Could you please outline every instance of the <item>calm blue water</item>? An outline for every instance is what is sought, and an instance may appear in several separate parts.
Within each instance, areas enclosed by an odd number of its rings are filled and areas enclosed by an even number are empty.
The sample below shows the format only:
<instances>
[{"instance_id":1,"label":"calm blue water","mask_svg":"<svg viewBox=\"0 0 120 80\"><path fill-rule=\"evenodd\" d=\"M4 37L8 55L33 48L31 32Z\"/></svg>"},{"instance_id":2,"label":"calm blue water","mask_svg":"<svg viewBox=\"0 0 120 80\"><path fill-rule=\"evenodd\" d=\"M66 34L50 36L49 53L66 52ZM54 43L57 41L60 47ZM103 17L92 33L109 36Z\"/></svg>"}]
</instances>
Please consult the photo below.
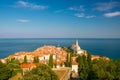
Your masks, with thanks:
<instances>
[{"instance_id":1,"label":"calm blue water","mask_svg":"<svg viewBox=\"0 0 120 80\"><path fill-rule=\"evenodd\" d=\"M74 38L32 38L34 39L30 38L28 39L0 39L0 58L4 58L11 54L12 54L19 51L34 51L35 49L44 45L52 45L59 46L57 45L62 46L67 46L65 47L71 46L71 44L75 43L76 39ZM113 59L117 59L120 58L120 39L100 39L88 38L90 39L86 38L79 38L78 41L79 39L79 44L81 48L87 50L88 52L96 55L105 56L109 57Z\"/></svg>"}]
</instances>

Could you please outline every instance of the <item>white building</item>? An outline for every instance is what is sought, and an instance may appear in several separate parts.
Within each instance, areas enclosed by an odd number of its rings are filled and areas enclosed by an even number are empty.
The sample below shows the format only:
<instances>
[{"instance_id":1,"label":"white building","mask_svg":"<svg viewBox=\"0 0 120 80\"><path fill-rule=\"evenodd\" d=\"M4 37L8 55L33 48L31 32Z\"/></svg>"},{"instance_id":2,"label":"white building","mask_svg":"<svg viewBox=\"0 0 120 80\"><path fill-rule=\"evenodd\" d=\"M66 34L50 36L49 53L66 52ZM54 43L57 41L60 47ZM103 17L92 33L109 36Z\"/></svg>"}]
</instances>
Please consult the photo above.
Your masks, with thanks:
<instances>
[{"instance_id":1,"label":"white building","mask_svg":"<svg viewBox=\"0 0 120 80\"><path fill-rule=\"evenodd\" d=\"M77 39L75 44L72 44L72 45L71 49L75 51L74 52L78 53L76 54L80 54L84 53L84 49L83 51L78 44L78 40Z\"/></svg>"},{"instance_id":2,"label":"white building","mask_svg":"<svg viewBox=\"0 0 120 80\"><path fill-rule=\"evenodd\" d=\"M0 60L2 63L6 63L7 62L6 59L0 59Z\"/></svg>"},{"instance_id":3,"label":"white building","mask_svg":"<svg viewBox=\"0 0 120 80\"><path fill-rule=\"evenodd\" d=\"M72 71L75 71L77 74L78 70L78 63L74 61L72 63Z\"/></svg>"},{"instance_id":4,"label":"white building","mask_svg":"<svg viewBox=\"0 0 120 80\"><path fill-rule=\"evenodd\" d=\"M44 57L45 60L49 61L49 58L50 54L45 54Z\"/></svg>"},{"instance_id":5,"label":"white building","mask_svg":"<svg viewBox=\"0 0 120 80\"><path fill-rule=\"evenodd\" d=\"M44 56L42 55L43 56L39 55L39 60L42 61L44 60Z\"/></svg>"}]
</instances>

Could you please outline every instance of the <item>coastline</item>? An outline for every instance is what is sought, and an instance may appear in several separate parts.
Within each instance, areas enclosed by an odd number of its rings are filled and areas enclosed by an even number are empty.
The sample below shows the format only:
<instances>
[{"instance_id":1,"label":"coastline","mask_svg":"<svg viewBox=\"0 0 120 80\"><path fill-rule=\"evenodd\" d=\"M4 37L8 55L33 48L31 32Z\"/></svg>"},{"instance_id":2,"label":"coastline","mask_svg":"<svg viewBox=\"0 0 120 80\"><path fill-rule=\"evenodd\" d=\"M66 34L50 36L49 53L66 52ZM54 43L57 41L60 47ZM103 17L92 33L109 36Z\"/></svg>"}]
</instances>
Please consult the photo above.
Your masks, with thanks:
<instances>
[{"instance_id":1,"label":"coastline","mask_svg":"<svg viewBox=\"0 0 120 80\"><path fill-rule=\"evenodd\" d=\"M41 47L45 45L51 45L63 47L63 46L68 47L75 42L76 38L30 38L32 39L28 38L20 38L22 39L16 38L18 39L14 38L15 39L11 38L13 39L0 39L0 58L4 58L11 54L16 53L14 52L25 51L32 51L39 47ZM88 39L84 38L78 38L79 42L79 44L81 47L82 48L86 50L90 53L95 55L106 56L111 58L112 59L118 59L120 56L119 51L120 53L120 48L119 50L120 44L119 46L120 42L120 39L94 39L90 38L92 39L86 38Z\"/></svg>"}]
</instances>

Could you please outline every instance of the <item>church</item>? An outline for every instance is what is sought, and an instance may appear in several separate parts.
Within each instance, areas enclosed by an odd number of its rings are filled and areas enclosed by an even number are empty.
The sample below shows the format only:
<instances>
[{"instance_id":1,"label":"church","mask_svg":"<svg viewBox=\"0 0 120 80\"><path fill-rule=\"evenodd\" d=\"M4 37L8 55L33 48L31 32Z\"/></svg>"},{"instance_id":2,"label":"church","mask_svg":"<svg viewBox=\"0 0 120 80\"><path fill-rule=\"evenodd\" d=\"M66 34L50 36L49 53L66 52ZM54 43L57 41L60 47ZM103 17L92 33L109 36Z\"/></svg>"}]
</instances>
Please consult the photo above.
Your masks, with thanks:
<instances>
[{"instance_id":1,"label":"church","mask_svg":"<svg viewBox=\"0 0 120 80\"><path fill-rule=\"evenodd\" d=\"M77 39L75 44L72 44L71 49L77 54L83 54L84 52L85 51L81 49L79 45L78 41Z\"/></svg>"}]
</instances>

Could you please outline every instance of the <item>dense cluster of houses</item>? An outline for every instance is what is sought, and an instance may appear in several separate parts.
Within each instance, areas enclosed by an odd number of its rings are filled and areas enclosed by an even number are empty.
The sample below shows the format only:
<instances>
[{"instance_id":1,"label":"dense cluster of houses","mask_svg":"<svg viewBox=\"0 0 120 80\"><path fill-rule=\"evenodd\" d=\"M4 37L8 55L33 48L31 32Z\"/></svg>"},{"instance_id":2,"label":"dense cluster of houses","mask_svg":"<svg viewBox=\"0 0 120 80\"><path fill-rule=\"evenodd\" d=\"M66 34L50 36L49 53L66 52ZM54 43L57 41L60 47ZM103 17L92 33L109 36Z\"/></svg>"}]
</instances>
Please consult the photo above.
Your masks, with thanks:
<instances>
[{"instance_id":1,"label":"dense cluster of houses","mask_svg":"<svg viewBox=\"0 0 120 80\"><path fill-rule=\"evenodd\" d=\"M37 64L33 63L34 57L36 57L37 56L39 60L39 64L38 62L37 65L40 64L48 64L49 60L50 53L51 54L53 54L53 60L54 66L52 67L57 68L65 67L66 58L67 54L67 52L60 47L52 46L44 46L42 47L41 47L32 52L18 52L9 56L8 59L10 59L14 58L18 60L19 60L20 63L23 63L25 55L27 58L28 64L22 64L20 65L23 70L30 70L34 67L36 67L36 65ZM73 62L72 67L73 67L72 70L75 70L77 73L78 65L77 63L74 59L73 61L72 64Z\"/></svg>"},{"instance_id":2,"label":"dense cluster of houses","mask_svg":"<svg viewBox=\"0 0 120 80\"><path fill-rule=\"evenodd\" d=\"M8 57L4 59L1 59L1 61L5 63L5 59L11 59L13 58L19 60L19 61L21 64L20 66L23 70L23 72L27 70L30 70L40 64L48 64L50 55L51 53L53 56L53 62L54 66L52 67L57 68L65 67L65 65L67 53L65 50L60 47L52 46L44 46L42 47L41 47L32 52L23 52L25 51L18 52L14 54L13 54ZM71 48L76 54L81 55L87 55L86 51L81 49L79 45L78 44L78 40L76 40L76 43L71 46ZM76 61L77 55L76 57L72 57L72 68L71 70L73 71L78 72L78 63ZM39 61L39 63L33 63L34 57L38 57ZM95 59L99 59L100 57L101 56L96 56L92 55L92 60ZM24 57L26 56L28 64L22 64L24 60Z\"/></svg>"}]
</instances>

